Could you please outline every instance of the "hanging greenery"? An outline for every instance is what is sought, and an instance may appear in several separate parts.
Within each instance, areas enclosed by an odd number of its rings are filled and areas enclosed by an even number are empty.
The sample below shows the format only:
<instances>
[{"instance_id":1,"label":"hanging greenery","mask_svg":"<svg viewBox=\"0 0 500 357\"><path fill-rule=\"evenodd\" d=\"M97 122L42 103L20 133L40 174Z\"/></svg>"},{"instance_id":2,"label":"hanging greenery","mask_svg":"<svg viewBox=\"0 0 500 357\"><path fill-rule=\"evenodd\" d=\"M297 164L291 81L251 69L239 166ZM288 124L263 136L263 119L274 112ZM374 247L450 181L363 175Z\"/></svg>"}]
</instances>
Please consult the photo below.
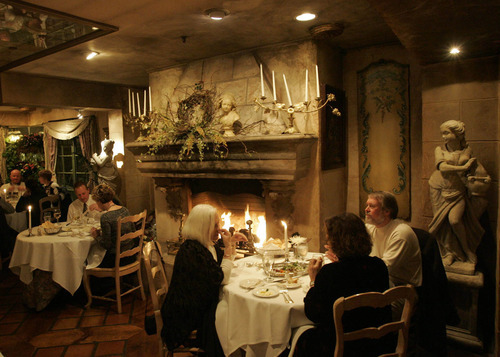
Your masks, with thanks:
<instances>
[{"instance_id":1,"label":"hanging greenery","mask_svg":"<svg viewBox=\"0 0 500 357\"><path fill-rule=\"evenodd\" d=\"M154 155L162 146L180 144L181 148L179 152L178 160L189 159L196 153L201 162L206 152L210 147L217 157L221 158L227 156L227 144L220 130L220 125L215 118L217 110L217 94L215 90L194 89L196 90L185 99L179 102L177 110L174 114L170 100L164 113L153 111L147 116L141 116L137 118L126 118L126 122L132 127L140 130L140 136L138 140L146 140L151 142L150 153Z\"/></svg>"},{"instance_id":2,"label":"hanging greenery","mask_svg":"<svg viewBox=\"0 0 500 357\"><path fill-rule=\"evenodd\" d=\"M6 142L6 148L2 156L6 159L6 167L8 172L16 169L20 170L23 180L32 179L38 179L38 172L43 169L44 164L43 143L43 134L39 133L28 135L24 135L17 141L12 143Z\"/></svg>"}]
</instances>

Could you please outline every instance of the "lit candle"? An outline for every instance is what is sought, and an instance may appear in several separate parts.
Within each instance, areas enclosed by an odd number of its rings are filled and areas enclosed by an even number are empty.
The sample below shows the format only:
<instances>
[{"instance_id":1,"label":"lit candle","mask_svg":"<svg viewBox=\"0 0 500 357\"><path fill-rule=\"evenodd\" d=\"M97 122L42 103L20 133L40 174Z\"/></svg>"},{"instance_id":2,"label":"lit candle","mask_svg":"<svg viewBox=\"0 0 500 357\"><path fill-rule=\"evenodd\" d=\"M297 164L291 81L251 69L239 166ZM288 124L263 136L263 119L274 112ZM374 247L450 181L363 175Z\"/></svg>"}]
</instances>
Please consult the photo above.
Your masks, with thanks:
<instances>
[{"instance_id":1,"label":"lit candle","mask_svg":"<svg viewBox=\"0 0 500 357\"><path fill-rule=\"evenodd\" d=\"M6 200L7 199L6 190L7 189L3 189L4 199Z\"/></svg>"},{"instance_id":2,"label":"lit candle","mask_svg":"<svg viewBox=\"0 0 500 357\"><path fill-rule=\"evenodd\" d=\"M288 243L287 230L287 226L286 222L282 221L281 222L284 227L284 235L285 253L285 259L288 259L289 250Z\"/></svg>"},{"instance_id":3,"label":"lit candle","mask_svg":"<svg viewBox=\"0 0 500 357\"><path fill-rule=\"evenodd\" d=\"M138 114L139 118L141 116L141 112L140 103L139 93L138 92L136 93L137 99Z\"/></svg>"},{"instance_id":4,"label":"lit candle","mask_svg":"<svg viewBox=\"0 0 500 357\"><path fill-rule=\"evenodd\" d=\"M260 69L261 85L261 92L263 98L265 96L264 87L263 71L263 67L261 63L260 65Z\"/></svg>"},{"instance_id":5,"label":"lit candle","mask_svg":"<svg viewBox=\"0 0 500 357\"><path fill-rule=\"evenodd\" d=\"M275 75L274 71L272 71L272 75L273 87L273 98L275 102L276 100L276 92L275 79Z\"/></svg>"},{"instance_id":6,"label":"lit candle","mask_svg":"<svg viewBox=\"0 0 500 357\"><path fill-rule=\"evenodd\" d=\"M129 107L128 113L131 114L131 92L129 88L128 91L128 109Z\"/></svg>"},{"instance_id":7,"label":"lit candle","mask_svg":"<svg viewBox=\"0 0 500 357\"><path fill-rule=\"evenodd\" d=\"M32 218L31 213L32 209L31 205L28 206L29 218L29 228L30 232L32 228Z\"/></svg>"},{"instance_id":8,"label":"lit candle","mask_svg":"<svg viewBox=\"0 0 500 357\"><path fill-rule=\"evenodd\" d=\"M286 79L285 74L283 74L283 77L285 85L287 95L290 107L291 106L293 105L292 102L289 90Z\"/></svg>"},{"instance_id":9,"label":"lit candle","mask_svg":"<svg viewBox=\"0 0 500 357\"><path fill-rule=\"evenodd\" d=\"M147 104L146 90L144 90L144 110L143 112L145 116L147 113L146 102Z\"/></svg>"},{"instance_id":10,"label":"lit candle","mask_svg":"<svg viewBox=\"0 0 500 357\"><path fill-rule=\"evenodd\" d=\"M308 100L308 71L306 68L305 83L305 102L309 101Z\"/></svg>"},{"instance_id":11,"label":"lit candle","mask_svg":"<svg viewBox=\"0 0 500 357\"><path fill-rule=\"evenodd\" d=\"M132 114L134 118L135 116L135 103L133 94L131 94L132 104Z\"/></svg>"},{"instance_id":12,"label":"lit candle","mask_svg":"<svg viewBox=\"0 0 500 357\"><path fill-rule=\"evenodd\" d=\"M320 96L320 91L319 78L318 67L316 64L315 68L316 70L316 84L317 98L321 97Z\"/></svg>"},{"instance_id":13,"label":"lit candle","mask_svg":"<svg viewBox=\"0 0 500 357\"><path fill-rule=\"evenodd\" d=\"M152 109L152 103L151 92L151 88L149 85L149 110L151 113Z\"/></svg>"}]
</instances>

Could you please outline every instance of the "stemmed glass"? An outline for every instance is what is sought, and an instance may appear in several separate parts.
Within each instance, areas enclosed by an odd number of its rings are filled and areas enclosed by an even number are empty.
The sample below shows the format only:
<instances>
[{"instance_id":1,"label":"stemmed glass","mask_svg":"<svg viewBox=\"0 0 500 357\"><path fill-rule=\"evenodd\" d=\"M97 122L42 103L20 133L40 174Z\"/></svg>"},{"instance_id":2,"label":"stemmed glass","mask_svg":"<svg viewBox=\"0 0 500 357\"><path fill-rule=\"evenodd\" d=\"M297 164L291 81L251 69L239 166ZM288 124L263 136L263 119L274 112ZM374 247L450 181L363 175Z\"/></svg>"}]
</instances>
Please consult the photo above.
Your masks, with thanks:
<instances>
[{"instance_id":1,"label":"stemmed glass","mask_svg":"<svg viewBox=\"0 0 500 357\"><path fill-rule=\"evenodd\" d=\"M61 218L61 213L60 209L54 209L53 212L55 219L56 217L57 223L58 223L60 216Z\"/></svg>"},{"instance_id":2,"label":"stemmed glass","mask_svg":"<svg viewBox=\"0 0 500 357\"><path fill-rule=\"evenodd\" d=\"M297 250L298 255L300 258L300 260L304 261L308 253L308 244L306 243L300 243L299 245L298 243Z\"/></svg>"},{"instance_id":3,"label":"stemmed glass","mask_svg":"<svg viewBox=\"0 0 500 357\"><path fill-rule=\"evenodd\" d=\"M264 282L271 283L274 281L271 276L271 271L274 264L274 254L270 252L264 252L262 255L262 265L263 269L266 274L266 278Z\"/></svg>"}]
</instances>

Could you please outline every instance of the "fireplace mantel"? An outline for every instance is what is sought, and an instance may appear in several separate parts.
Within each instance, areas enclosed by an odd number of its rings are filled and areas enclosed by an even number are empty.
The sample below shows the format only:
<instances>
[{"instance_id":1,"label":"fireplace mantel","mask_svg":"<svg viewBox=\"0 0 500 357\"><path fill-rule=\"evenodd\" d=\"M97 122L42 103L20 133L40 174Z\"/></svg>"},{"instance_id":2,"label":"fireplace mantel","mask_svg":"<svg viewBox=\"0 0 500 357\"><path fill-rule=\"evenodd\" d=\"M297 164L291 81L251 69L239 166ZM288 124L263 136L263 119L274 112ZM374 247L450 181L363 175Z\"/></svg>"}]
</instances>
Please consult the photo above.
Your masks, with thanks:
<instances>
[{"instance_id":1,"label":"fireplace mantel","mask_svg":"<svg viewBox=\"0 0 500 357\"><path fill-rule=\"evenodd\" d=\"M162 148L154 155L148 155L148 142L134 142L127 144L126 148L134 154L136 161L137 167L143 175L156 178L216 178L239 179L278 180L294 181L304 177L309 170L312 146L317 142L317 136L304 134L249 136L239 136L232 138L227 138L228 156L224 159L219 159L209 152L204 157L203 162L193 155L192 159L177 160L181 145L169 145Z\"/></svg>"}]
</instances>

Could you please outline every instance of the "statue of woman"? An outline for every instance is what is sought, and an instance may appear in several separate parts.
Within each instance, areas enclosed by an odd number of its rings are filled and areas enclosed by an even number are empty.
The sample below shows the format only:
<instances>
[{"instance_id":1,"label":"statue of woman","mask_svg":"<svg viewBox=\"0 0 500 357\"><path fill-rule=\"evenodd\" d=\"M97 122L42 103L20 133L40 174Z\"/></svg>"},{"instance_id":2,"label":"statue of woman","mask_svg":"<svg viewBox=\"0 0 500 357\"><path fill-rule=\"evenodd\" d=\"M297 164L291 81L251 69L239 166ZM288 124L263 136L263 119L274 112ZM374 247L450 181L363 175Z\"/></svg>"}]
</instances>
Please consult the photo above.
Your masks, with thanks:
<instances>
[{"instance_id":1,"label":"statue of woman","mask_svg":"<svg viewBox=\"0 0 500 357\"><path fill-rule=\"evenodd\" d=\"M99 184L104 183L108 185L115 191L116 195L119 195L121 188L121 179L117 168L114 163L113 156L114 140L104 139L101 143L102 150L100 154L94 153L91 159L91 163L95 170L97 171L98 181Z\"/></svg>"},{"instance_id":2,"label":"statue of woman","mask_svg":"<svg viewBox=\"0 0 500 357\"><path fill-rule=\"evenodd\" d=\"M240 117L236 110L236 103L233 95L229 93L226 93L221 96L220 104L219 121L222 126L222 130L224 130L224 136L235 136L234 127L235 123L239 121Z\"/></svg>"},{"instance_id":3,"label":"statue of woman","mask_svg":"<svg viewBox=\"0 0 500 357\"><path fill-rule=\"evenodd\" d=\"M439 244L444 265L451 265L455 260L475 264L477 261L476 250L484 232L478 220L481 214L472 204L471 199L471 193L477 195L477 192L468 192L467 187L471 187L468 176L474 176L477 172L483 176L486 172L478 163L465 139L465 126L463 122L455 120L450 120L441 124L440 129L444 144L435 148L435 160L436 170L431 176L429 182L431 199L434 217L429 226L429 232L434 234ZM480 190L485 191L483 186Z\"/></svg>"}]
</instances>

